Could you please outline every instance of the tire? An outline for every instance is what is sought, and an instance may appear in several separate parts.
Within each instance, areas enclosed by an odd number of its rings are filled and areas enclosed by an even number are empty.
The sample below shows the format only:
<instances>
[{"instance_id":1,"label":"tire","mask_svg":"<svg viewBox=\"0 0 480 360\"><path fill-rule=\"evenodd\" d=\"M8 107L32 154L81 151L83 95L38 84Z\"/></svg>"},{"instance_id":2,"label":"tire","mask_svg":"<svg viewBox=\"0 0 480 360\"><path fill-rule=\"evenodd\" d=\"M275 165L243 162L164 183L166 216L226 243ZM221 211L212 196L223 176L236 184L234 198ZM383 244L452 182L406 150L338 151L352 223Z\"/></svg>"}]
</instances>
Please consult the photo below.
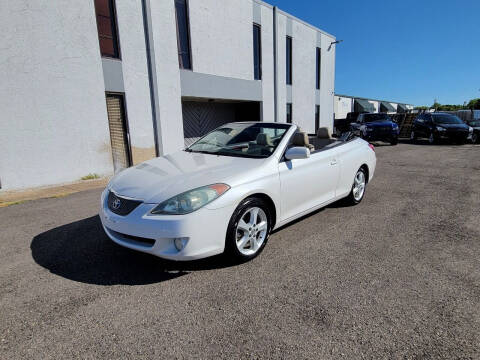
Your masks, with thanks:
<instances>
[{"instance_id":1,"label":"tire","mask_svg":"<svg viewBox=\"0 0 480 360\"><path fill-rule=\"evenodd\" d=\"M398 138L393 138L390 140L390 144L393 146L397 145L398 143Z\"/></svg>"},{"instance_id":2,"label":"tire","mask_svg":"<svg viewBox=\"0 0 480 360\"><path fill-rule=\"evenodd\" d=\"M363 167L359 169L355 175L353 184L351 190L349 194L345 199L346 204L352 205L356 205L358 204L363 200L365 193L367 182L367 178L366 173ZM361 179L363 178L363 187L361 190L361 194L358 193L358 186L362 183Z\"/></svg>"},{"instance_id":3,"label":"tire","mask_svg":"<svg viewBox=\"0 0 480 360\"><path fill-rule=\"evenodd\" d=\"M268 240L272 226L272 217L267 203L261 199L255 198L247 198L241 202L232 215L227 230L225 249L225 254L234 261L242 262L250 260L254 258L260 254L264 248Z\"/></svg>"},{"instance_id":4,"label":"tire","mask_svg":"<svg viewBox=\"0 0 480 360\"><path fill-rule=\"evenodd\" d=\"M479 141L478 134L474 132L472 135L472 142L473 144L477 144Z\"/></svg>"},{"instance_id":5,"label":"tire","mask_svg":"<svg viewBox=\"0 0 480 360\"><path fill-rule=\"evenodd\" d=\"M412 130L410 136L410 141L412 142L416 142L417 138L417 136L414 130Z\"/></svg>"}]
</instances>

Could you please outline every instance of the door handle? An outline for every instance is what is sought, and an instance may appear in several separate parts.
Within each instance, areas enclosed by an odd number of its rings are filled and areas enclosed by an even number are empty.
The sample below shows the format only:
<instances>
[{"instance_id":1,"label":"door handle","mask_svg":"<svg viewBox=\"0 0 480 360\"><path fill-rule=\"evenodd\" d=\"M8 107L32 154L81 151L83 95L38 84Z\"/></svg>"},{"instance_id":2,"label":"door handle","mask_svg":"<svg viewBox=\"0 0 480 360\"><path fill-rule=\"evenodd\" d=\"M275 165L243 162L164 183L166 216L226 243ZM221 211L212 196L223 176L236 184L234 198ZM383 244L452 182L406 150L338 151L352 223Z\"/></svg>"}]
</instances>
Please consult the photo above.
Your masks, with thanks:
<instances>
[{"instance_id":1,"label":"door handle","mask_svg":"<svg viewBox=\"0 0 480 360\"><path fill-rule=\"evenodd\" d=\"M331 160L330 165L333 165L331 166L337 165L337 161L338 160L335 159Z\"/></svg>"}]
</instances>

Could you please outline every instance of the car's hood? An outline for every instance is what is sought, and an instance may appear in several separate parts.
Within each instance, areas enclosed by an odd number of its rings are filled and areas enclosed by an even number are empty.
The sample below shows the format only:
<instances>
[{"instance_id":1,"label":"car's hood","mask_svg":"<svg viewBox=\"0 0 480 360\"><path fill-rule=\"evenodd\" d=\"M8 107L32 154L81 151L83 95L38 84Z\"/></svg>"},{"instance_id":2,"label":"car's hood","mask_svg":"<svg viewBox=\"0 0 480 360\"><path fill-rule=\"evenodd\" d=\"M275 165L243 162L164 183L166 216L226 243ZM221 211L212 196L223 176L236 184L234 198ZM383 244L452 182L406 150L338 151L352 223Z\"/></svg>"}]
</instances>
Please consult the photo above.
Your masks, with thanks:
<instances>
[{"instance_id":1,"label":"car's hood","mask_svg":"<svg viewBox=\"0 0 480 360\"><path fill-rule=\"evenodd\" d=\"M444 129L457 130L468 130L469 126L465 124L436 124L436 126L446 128Z\"/></svg>"},{"instance_id":2,"label":"car's hood","mask_svg":"<svg viewBox=\"0 0 480 360\"><path fill-rule=\"evenodd\" d=\"M374 127L372 128L379 127L392 127L393 122L389 121L377 121L373 122L367 123L365 125L368 127Z\"/></svg>"},{"instance_id":3,"label":"car's hood","mask_svg":"<svg viewBox=\"0 0 480 360\"><path fill-rule=\"evenodd\" d=\"M180 151L166 156L153 159L131 168L125 170L115 176L109 184L110 188L119 195L142 200L148 203L159 203L181 193L200 187L217 183L225 183L232 186L231 181L238 181L238 177L244 177L250 172L264 164L265 159L256 159L220 156Z\"/></svg>"}]
</instances>

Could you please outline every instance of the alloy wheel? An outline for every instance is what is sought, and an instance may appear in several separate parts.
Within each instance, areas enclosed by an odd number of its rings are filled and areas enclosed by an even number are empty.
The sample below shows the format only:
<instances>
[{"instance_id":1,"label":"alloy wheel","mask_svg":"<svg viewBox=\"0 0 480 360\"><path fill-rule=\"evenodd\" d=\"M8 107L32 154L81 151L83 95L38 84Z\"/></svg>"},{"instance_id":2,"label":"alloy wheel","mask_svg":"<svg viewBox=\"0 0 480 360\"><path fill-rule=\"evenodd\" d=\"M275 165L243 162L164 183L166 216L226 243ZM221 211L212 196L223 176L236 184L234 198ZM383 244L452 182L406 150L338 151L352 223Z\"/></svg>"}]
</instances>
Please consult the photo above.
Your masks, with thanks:
<instances>
[{"instance_id":1,"label":"alloy wheel","mask_svg":"<svg viewBox=\"0 0 480 360\"><path fill-rule=\"evenodd\" d=\"M361 170L359 170L356 175L354 181L353 190L353 196L356 201L360 201L364 195L366 182L364 172Z\"/></svg>"},{"instance_id":2,"label":"alloy wheel","mask_svg":"<svg viewBox=\"0 0 480 360\"><path fill-rule=\"evenodd\" d=\"M266 214L260 207L253 207L246 210L241 216L237 226L235 234L236 236L236 245L239 252L246 256L254 255L262 246L268 234L268 219Z\"/></svg>"}]
</instances>

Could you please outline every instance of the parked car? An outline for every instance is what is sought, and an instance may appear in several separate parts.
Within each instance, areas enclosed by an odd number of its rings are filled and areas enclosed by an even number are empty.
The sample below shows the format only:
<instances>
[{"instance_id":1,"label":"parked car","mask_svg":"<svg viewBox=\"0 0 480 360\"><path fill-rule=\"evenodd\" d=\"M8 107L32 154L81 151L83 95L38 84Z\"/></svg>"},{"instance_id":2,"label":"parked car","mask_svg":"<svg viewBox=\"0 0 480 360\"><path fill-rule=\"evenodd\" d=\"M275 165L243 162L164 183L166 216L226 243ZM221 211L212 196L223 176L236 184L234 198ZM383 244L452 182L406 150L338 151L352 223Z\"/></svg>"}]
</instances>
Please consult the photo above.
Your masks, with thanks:
<instances>
[{"instance_id":1,"label":"parked car","mask_svg":"<svg viewBox=\"0 0 480 360\"><path fill-rule=\"evenodd\" d=\"M397 145L398 141L399 129L398 124L391 119L386 113L365 113L363 114L359 114L357 121L351 124L351 131L367 141L384 141L389 142L393 145Z\"/></svg>"},{"instance_id":2,"label":"parked car","mask_svg":"<svg viewBox=\"0 0 480 360\"><path fill-rule=\"evenodd\" d=\"M373 146L356 137L350 140L333 140L327 128L321 128L316 136L311 139L295 125L275 123L231 123L218 128L182 151L150 160L134 167L125 170L114 176L101 196L100 217L106 234L115 242L125 247L173 260L189 260L207 257L225 252L234 257L243 260L251 259L261 252L271 231L313 211L341 199L353 204L361 203L366 187L373 176L376 164L376 158Z\"/></svg>"},{"instance_id":3,"label":"parked car","mask_svg":"<svg viewBox=\"0 0 480 360\"><path fill-rule=\"evenodd\" d=\"M463 122L461 119L454 115L446 113L437 112L435 113L425 113L421 114L417 117L412 125L411 133L410 137L411 141L415 141L419 138L427 138L430 144L436 143L441 140L447 140L459 143L465 143L467 139L473 132L473 128Z\"/></svg>"},{"instance_id":4,"label":"parked car","mask_svg":"<svg viewBox=\"0 0 480 360\"><path fill-rule=\"evenodd\" d=\"M472 134L471 135L471 139L474 144L476 144L480 143L480 119L475 119L477 120L471 120L467 122L467 126L468 124L473 130Z\"/></svg>"},{"instance_id":5,"label":"parked car","mask_svg":"<svg viewBox=\"0 0 480 360\"><path fill-rule=\"evenodd\" d=\"M352 123L356 122L359 115L366 112L350 112L346 115L348 116L344 119L335 119L334 122L334 132L336 136L340 136L345 133L350 131L351 129L351 123Z\"/></svg>"}]
</instances>

